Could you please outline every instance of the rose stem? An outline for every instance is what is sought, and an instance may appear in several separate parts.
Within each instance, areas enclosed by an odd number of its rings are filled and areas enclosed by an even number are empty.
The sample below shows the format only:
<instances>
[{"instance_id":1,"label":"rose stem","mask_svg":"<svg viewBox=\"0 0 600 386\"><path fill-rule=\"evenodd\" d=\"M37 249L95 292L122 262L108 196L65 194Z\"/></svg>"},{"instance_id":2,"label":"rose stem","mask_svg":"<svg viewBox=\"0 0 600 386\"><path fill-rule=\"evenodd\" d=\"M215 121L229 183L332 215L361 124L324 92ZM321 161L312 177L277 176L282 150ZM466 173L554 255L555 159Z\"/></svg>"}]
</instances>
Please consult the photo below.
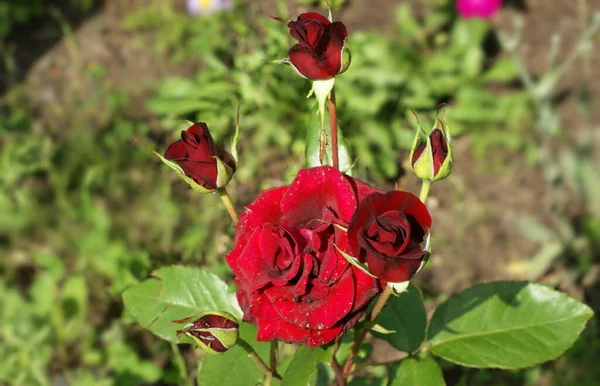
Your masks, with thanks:
<instances>
[{"instance_id":1,"label":"rose stem","mask_svg":"<svg viewBox=\"0 0 600 386\"><path fill-rule=\"evenodd\" d=\"M277 341L271 341L270 350L270 367L272 371L276 371L277 361L277 351L278 345Z\"/></svg>"},{"instance_id":2,"label":"rose stem","mask_svg":"<svg viewBox=\"0 0 600 386\"><path fill-rule=\"evenodd\" d=\"M337 125L337 118L336 107L335 92L332 88L328 102L329 119L330 127L330 131L332 155L332 159L333 167L339 170L338 140Z\"/></svg>"},{"instance_id":3,"label":"rose stem","mask_svg":"<svg viewBox=\"0 0 600 386\"><path fill-rule=\"evenodd\" d=\"M217 191L234 224L234 225L238 223L239 219L239 217L234 207L230 197L228 193L227 192L225 187L221 187L223 188L218 188Z\"/></svg>"},{"instance_id":4,"label":"rose stem","mask_svg":"<svg viewBox=\"0 0 600 386\"><path fill-rule=\"evenodd\" d=\"M336 380L336 385L339 386L345 386L346 382L345 381L345 377L344 372L342 368L337 360L336 355L340 347L340 342L341 341L337 340L333 347L333 350L331 366L335 374Z\"/></svg>"},{"instance_id":5,"label":"rose stem","mask_svg":"<svg viewBox=\"0 0 600 386\"><path fill-rule=\"evenodd\" d=\"M238 338L237 344L243 348L248 354L248 355L257 365L266 376L268 381L270 382L270 379L273 378L280 380L282 379L275 369L271 370L254 350L244 339Z\"/></svg>"},{"instance_id":6,"label":"rose stem","mask_svg":"<svg viewBox=\"0 0 600 386\"><path fill-rule=\"evenodd\" d=\"M358 334L353 344L352 349L346 362L343 371L345 377L350 373L352 366L354 358L356 355L368 331L368 328L363 328ZM378 299L375 305L370 314L369 319L373 323L377 317L380 313L392 295L392 288L386 285L384 290Z\"/></svg>"},{"instance_id":7,"label":"rose stem","mask_svg":"<svg viewBox=\"0 0 600 386\"><path fill-rule=\"evenodd\" d=\"M369 329L365 328L359 332L352 347L352 349L344 366L343 373L345 377L350 373L352 366L354 357L356 356L361 344L365 337L368 330ZM373 323L383 309L386 304L393 293L391 287L386 285L385 289L378 299L371 312L369 319ZM429 194L430 188L432 183L431 181L423 180L419 197L422 202L425 203Z\"/></svg>"},{"instance_id":8,"label":"rose stem","mask_svg":"<svg viewBox=\"0 0 600 386\"><path fill-rule=\"evenodd\" d=\"M432 182L427 180L423 180L419 197L422 202L425 203L429 194L430 189Z\"/></svg>"}]
</instances>

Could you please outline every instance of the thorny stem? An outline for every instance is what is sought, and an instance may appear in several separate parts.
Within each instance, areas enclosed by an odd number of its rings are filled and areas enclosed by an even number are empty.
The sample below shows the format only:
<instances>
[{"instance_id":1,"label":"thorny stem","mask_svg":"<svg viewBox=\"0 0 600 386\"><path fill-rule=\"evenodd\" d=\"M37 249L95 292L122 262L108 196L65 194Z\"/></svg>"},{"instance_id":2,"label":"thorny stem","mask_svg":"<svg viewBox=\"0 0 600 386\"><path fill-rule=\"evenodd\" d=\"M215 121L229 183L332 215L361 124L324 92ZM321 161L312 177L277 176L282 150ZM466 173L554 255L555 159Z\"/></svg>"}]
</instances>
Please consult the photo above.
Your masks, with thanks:
<instances>
[{"instance_id":1,"label":"thorny stem","mask_svg":"<svg viewBox=\"0 0 600 386\"><path fill-rule=\"evenodd\" d=\"M332 88L328 102L329 119L330 127L331 146L332 152L331 151L333 167L339 170L338 140L337 125L337 118L336 107L335 92Z\"/></svg>"},{"instance_id":2,"label":"thorny stem","mask_svg":"<svg viewBox=\"0 0 600 386\"><path fill-rule=\"evenodd\" d=\"M368 331L368 327L360 330L361 331L356 331L355 340L348 358L344 364L343 373L345 379L351 371L354 359ZM392 288L386 285L384 290L373 307L369 317L370 322L373 323L385 306L393 294ZM432 181L423 180L419 197L422 202L425 203L428 197Z\"/></svg>"},{"instance_id":3,"label":"thorny stem","mask_svg":"<svg viewBox=\"0 0 600 386\"><path fill-rule=\"evenodd\" d=\"M229 195L227 192L225 187L221 187L223 188L218 188L217 191L234 224L234 225L238 223L239 219L239 217L237 213Z\"/></svg>"},{"instance_id":4,"label":"thorny stem","mask_svg":"<svg viewBox=\"0 0 600 386\"><path fill-rule=\"evenodd\" d=\"M273 372L276 372L277 362L277 351L278 345L277 341L271 341L270 350L270 367Z\"/></svg>"},{"instance_id":5,"label":"thorny stem","mask_svg":"<svg viewBox=\"0 0 600 386\"><path fill-rule=\"evenodd\" d=\"M336 355L339 349L340 343L340 341L337 341L334 345L333 350L331 366L335 374L336 380L336 385L339 386L345 386L346 383L345 378L344 372L342 368L337 360Z\"/></svg>"},{"instance_id":6,"label":"thorny stem","mask_svg":"<svg viewBox=\"0 0 600 386\"><path fill-rule=\"evenodd\" d=\"M237 344L243 348L247 352L249 357L250 357L266 376L265 384L268 385L273 377L276 379L281 380L282 378L275 369L271 370L254 350L247 342L240 338L239 337Z\"/></svg>"},{"instance_id":7,"label":"thorny stem","mask_svg":"<svg viewBox=\"0 0 600 386\"><path fill-rule=\"evenodd\" d=\"M353 361L368 331L368 327L361 330L356 337L352 347L351 351L347 360L344 366L343 372L345 377L349 374L352 368ZM391 287L386 285L384 290L378 299L370 314L369 319L373 323L377 317L381 312L393 293Z\"/></svg>"}]
</instances>

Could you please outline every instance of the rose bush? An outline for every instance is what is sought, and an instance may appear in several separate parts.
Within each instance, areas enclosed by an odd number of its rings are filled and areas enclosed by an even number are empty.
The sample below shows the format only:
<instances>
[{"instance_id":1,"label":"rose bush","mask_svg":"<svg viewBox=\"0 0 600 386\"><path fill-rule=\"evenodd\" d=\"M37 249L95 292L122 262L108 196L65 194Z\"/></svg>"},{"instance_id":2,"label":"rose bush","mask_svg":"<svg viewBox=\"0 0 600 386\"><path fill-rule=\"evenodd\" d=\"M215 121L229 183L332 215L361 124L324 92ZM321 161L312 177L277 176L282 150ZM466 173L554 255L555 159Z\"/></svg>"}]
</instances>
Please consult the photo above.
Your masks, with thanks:
<instances>
[{"instance_id":1,"label":"rose bush","mask_svg":"<svg viewBox=\"0 0 600 386\"><path fill-rule=\"evenodd\" d=\"M171 144L164 153L164 158L173 161L179 165L187 177L193 179L196 183L209 190L214 190L225 185L230 179L236 169L236 163L231 154L216 145L209 131L208 126L203 122L194 124L185 131L181 132L181 139ZM219 171L219 163L224 166L224 170Z\"/></svg>"},{"instance_id":2,"label":"rose bush","mask_svg":"<svg viewBox=\"0 0 600 386\"><path fill-rule=\"evenodd\" d=\"M379 191L365 183L348 176L329 166L301 170L291 185L265 190L246 209L236 227L235 246L226 259L236 277L238 301L244 313L244 320L258 325L258 341L278 340L315 346L326 344L351 328L363 314L368 304L381 290L380 282L347 262L338 249L348 253L350 249L346 229L359 203L367 196Z\"/></svg>"},{"instance_id":3,"label":"rose bush","mask_svg":"<svg viewBox=\"0 0 600 386\"><path fill-rule=\"evenodd\" d=\"M291 36L299 42L288 51L289 61L301 75L311 80L321 80L331 78L347 69L350 60L349 53L344 47L348 34L345 25L339 21L331 22L324 16L318 13L312 12L301 14L296 20L288 23Z\"/></svg>"},{"instance_id":4,"label":"rose bush","mask_svg":"<svg viewBox=\"0 0 600 386\"><path fill-rule=\"evenodd\" d=\"M348 237L351 252L361 263L366 263L370 272L386 282L402 282L408 280L418 271L427 252L422 245L430 229L432 220L426 206L413 194L400 191L393 191L385 193L375 192L361 201L349 224Z\"/></svg>"}]
</instances>

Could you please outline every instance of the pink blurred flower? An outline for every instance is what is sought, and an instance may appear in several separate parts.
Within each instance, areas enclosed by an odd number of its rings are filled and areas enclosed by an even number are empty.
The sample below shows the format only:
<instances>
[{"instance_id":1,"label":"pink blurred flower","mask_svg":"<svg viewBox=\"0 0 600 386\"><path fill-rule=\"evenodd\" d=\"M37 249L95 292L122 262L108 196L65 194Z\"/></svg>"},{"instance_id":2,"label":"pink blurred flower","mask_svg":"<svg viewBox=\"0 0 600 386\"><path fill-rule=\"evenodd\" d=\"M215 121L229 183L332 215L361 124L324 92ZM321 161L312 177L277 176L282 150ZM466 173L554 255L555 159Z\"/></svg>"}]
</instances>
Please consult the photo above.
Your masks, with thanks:
<instances>
[{"instance_id":1,"label":"pink blurred flower","mask_svg":"<svg viewBox=\"0 0 600 386\"><path fill-rule=\"evenodd\" d=\"M464 18L470 18L477 17L486 19L490 17L499 10L502 5L502 0L456 0L456 8L459 14Z\"/></svg>"}]
</instances>

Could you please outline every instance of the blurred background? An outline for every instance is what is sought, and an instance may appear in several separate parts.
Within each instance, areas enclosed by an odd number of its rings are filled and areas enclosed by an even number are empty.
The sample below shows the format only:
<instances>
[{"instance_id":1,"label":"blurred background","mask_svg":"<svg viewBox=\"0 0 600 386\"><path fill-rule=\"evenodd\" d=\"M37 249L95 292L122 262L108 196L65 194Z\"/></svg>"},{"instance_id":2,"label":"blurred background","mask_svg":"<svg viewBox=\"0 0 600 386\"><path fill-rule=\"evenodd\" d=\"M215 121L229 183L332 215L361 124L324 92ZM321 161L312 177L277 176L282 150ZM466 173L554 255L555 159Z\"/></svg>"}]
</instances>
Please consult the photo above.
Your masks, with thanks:
<instances>
[{"instance_id":1,"label":"blurred background","mask_svg":"<svg viewBox=\"0 0 600 386\"><path fill-rule=\"evenodd\" d=\"M143 146L162 151L187 126L175 117L208 122L217 142L230 143L237 105L241 104L241 165L229 189L239 210L253 200L259 190L289 182L303 163L307 122L314 112L314 102L305 98L311 85L287 67L261 61L284 58L292 42L285 25L266 17L275 16L292 19L305 10L326 11L325 1L123 0L0 0L0 385L185 385L171 346L138 326L123 310L120 293L158 267L169 264L201 265L223 277L231 277L223 258L232 245L232 227L217 197L196 195ZM353 64L336 82L339 120L351 151L358 159L354 174L382 188L400 188L418 193L418 181L407 171L407 159L416 124L412 108L427 131L432 127L438 105L443 102L456 148L453 175L433 187L429 202L434 220L434 252L426 268L416 278L430 307L474 283L497 279L534 280L556 287L600 310L600 15L600 1L505 0L503 8L488 20L460 18L452 0L331 0L335 18L348 25ZM518 372L464 369L446 363L443 372L448 385L599 385L600 342L596 316L574 347L558 360ZM384 343L374 341L371 355L381 361L394 354ZM202 355L187 348L182 360L196 364Z\"/></svg>"}]
</instances>

